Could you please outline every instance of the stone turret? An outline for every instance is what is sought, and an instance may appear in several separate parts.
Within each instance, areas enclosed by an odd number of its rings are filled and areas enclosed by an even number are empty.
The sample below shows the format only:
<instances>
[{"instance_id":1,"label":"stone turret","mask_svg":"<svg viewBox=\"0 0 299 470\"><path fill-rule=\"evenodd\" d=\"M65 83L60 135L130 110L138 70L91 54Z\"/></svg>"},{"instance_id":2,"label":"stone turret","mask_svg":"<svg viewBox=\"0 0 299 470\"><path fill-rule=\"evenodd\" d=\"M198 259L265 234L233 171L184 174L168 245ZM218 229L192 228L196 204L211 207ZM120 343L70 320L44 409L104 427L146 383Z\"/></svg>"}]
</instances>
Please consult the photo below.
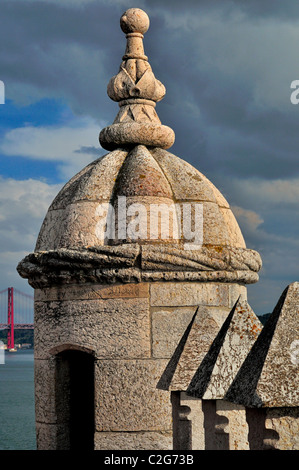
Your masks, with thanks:
<instances>
[{"instance_id":1,"label":"stone turret","mask_svg":"<svg viewBox=\"0 0 299 470\"><path fill-rule=\"evenodd\" d=\"M204 175L183 160L168 152L174 141L174 131L161 123L155 109L156 104L165 95L165 88L155 77L143 48L143 35L149 28L149 17L140 9L129 9L121 17L121 27L128 40L119 72L108 83L108 96L119 104L120 109L114 122L100 132L100 144L110 152L91 163L71 179L59 193L49 208L39 234L35 250L18 265L18 272L35 288L35 380L37 445L39 449L68 449L77 447L95 449L171 449L173 445L171 387L161 387L167 367L186 329L196 314L193 324L207 328L209 338L215 339L237 301L246 302L246 284L256 282L261 265L260 254L247 248L238 225L226 199Z\"/></svg>"}]
</instances>

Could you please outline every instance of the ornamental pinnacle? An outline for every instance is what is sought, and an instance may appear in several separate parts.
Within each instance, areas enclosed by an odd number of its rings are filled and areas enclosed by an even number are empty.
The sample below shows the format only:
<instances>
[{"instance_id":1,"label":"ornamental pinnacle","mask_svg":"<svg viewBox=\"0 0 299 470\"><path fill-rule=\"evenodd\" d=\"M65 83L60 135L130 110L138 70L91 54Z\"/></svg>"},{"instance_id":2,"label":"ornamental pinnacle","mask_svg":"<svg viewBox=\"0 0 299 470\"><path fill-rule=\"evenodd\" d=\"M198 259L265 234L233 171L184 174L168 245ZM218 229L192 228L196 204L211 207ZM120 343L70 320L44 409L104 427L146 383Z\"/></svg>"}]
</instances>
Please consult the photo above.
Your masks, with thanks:
<instances>
[{"instance_id":1,"label":"ornamental pinnacle","mask_svg":"<svg viewBox=\"0 0 299 470\"><path fill-rule=\"evenodd\" d=\"M106 127L101 131L99 140L103 148L111 150L121 147L134 146L140 144L147 146L167 149L173 145L175 138L173 130L162 124L155 110L156 102L162 100L166 92L164 85L156 78L148 61L148 57L144 54L143 35L149 29L149 18L145 12L137 8L133 8L126 11L122 16L120 20L121 29L126 33L127 43L126 48L118 74L112 77L108 85L107 92L110 98L119 104L120 110L111 126Z\"/></svg>"}]
</instances>

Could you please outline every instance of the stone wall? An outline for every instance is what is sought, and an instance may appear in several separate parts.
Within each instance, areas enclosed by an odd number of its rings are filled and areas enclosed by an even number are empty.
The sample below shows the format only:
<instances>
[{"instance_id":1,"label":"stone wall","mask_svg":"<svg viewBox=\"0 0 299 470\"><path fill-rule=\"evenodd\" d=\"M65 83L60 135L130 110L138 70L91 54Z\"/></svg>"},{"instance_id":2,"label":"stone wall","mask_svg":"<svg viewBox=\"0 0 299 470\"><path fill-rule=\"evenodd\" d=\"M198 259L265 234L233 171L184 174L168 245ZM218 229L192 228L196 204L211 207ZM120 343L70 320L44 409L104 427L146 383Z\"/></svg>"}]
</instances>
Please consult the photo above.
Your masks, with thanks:
<instances>
[{"instance_id":1,"label":"stone wall","mask_svg":"<svg viewBox=\"0 0 299 470\"><path fill-rule=\"evenodd\" d=\"M209 309L219 328L241 292L246 297L246 287L231 284L209 283L150 283L105 285L101 284L69 285L35 290L35 367L37 439L39 449L57 448L57 439L61 431L63 418L57 414L57 355L63 351L75 349L88 352L94 356L95 396L95 449L172 449L172 412L170 392L156 389L157 384L184 331L197 308Z\"/></svg>"}]
</instances>

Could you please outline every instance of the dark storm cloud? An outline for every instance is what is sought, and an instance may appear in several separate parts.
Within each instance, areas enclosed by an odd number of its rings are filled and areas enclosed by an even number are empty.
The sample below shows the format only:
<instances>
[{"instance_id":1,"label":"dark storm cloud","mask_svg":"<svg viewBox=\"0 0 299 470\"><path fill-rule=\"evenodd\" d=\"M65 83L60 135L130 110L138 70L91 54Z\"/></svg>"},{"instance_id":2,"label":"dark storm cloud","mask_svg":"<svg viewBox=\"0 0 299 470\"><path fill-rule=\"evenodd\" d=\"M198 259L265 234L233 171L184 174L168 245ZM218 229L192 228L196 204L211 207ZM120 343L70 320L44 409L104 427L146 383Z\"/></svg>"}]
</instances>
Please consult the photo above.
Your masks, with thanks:
<instances>
[{"instance_id":1,"label":"dark storm cloud","mask_svg":"<svg viewBox=\"0 0 299 470\"><path fill-rule=\"evenodd\" d=\"M140 6L149 12L151 21L150 31L144 37L145 48L156 76L166 85L167 95L156 109L163 123L173 128L176 134L176 141L171 151L181 156L215 179L224 174L240 177L286 178L298 173L297 140L298 108L290 103L290 82L299 77L299 67L294 59L294 41L299 39L299 29L292 24L298 16L294 10L294 2L258 1L175 1L167 2L142 0ZM123 2L109 2L101 1L87 2L2 0L0 40L3 47L0 52L1 78L6 84L7 97L19 102L34 101L46 96L64 99L76 114L90 115L99 122L112 122L118 110L117 105L106 96L106 86L111 76L117 73L125 47L125 38L119 27L119 17L126 7Z\"/></svg>"},{"instance_id":2,"label":"dark storm cloud","mask_svg":"<svg viewBox=\"0 0 299 470\"><path fill-rule=\"evenodd\" d=\"M171 8L165 8L158 1L156 11L152 2L147 2L152 13L151 33L144 40L156 75L166 85L167 93L162 103L157 106L157 111L163 122L175 130L177 140L171 151L185 158L204 172L219 174L227 173L243 177L258 176L266 178L288 177L298 173L297 140L298 108L290 103L290 83L299 76L299 70L294 59L294 41L299 39L298 28L293 25L294 17L290 23L283 21L279 25L269 5L268 14L265 8L259 12L256 4L256 18L246 14L245 5L230 1L216 2L186 2L184 10L181 3L171 4Z\"/></svg>"},{"instance_id":3,"label":"dark storm cloud","mask_svg":"<svg viewBox=\"0 0 299 470\"><path fill-rule=\"evenodd\" d=\"M291 80L296 79L295 66L288 77L277 78L281 72L279 62L283 68L292 60L286 61L288 42L293 33L285 27L286 37L276 38L281 30L268 19L274 15L271 8L262 7L256 2L251 2L250 17L246 16L248 8L247 2L218 1L191 2L167 2L143 1L142 5L151 15L150 31L145 37L145 48L156 76L166 85L167 95L156 109L163 122L176 130L176 143L171 150L195 164L200 161L202 171L228 172L238 176L260 175L267 178L282 177L279 159L284 158L283 175L287 177L296 171L297 152L296 111L289 101ZM8 97L18 101L34 99L49 95L64 99L77 114L88 114L97 120L112 122L118 107L107 98L106 89L109 78L117 72L125 46L125 38L119 27L119 18L125 7L117 2L95 2L79 3L4 0L1 5L2 27L0 31L1 44L0 61ZM256 86L261 87L260 94L266 105L259 110ZM283 101L284 109L274 109L277 99ZM258 25L252 15L255 10L257 18L267 18ZM277 57L273 51L274 47L278 49Z\"/></svg>"},{"instance_id":4,"label":"dark storm cloud","mask_svg":"<svg viewBox=\"0 0 299 470\"><path fill-rule=\"evenodd\" d=\"M107 105L108 99L105 92L106 85L111 75L117 72L118 61L122 53L121 33L116 25L112 36L111 26L122 12L122 8L117 6L111 7L100 2L88 4L83 8L74 7L70 4L61 4L40 2L5 0L1 4L1 20L0 39L2 46L0 54L1 78L6 84L7 97L20 102L37 99L44 95L65 99L76 113L90 114L97 118L101 118L103 114L101 110ZM109 119L109 106L107 112Z\"/></svg>"},{"instance_id":5,"label":"dark storm cloud","mask_svg":"<svg viewBox=\"0 0 299 470\"><path fill-rule=\"evenodd\" d=\"M152 6L157 7L161 6L176 11L185 11L187 8L202 11L216 9L221 9L224 15L232 10L237 8L241 10L246 14L254 19L265 18L274 18L291 20L297 20L299 17L298 3L294 0L222 0L174 0L161 2L161 0L145 0L141 2L149 11Z\"/></svg>"},{"instance_id":6,"label":"dark storm cloud","mask_svg":"<svg viewBox=\"0 0 299 470\"><path fill-rule=\"evenodd\" d=\"M283 2L279 0L249 0L234 0L233 3L237 6L241 7L246 13L254 18L260 18L269 17L278 18L280 21L285 19L290 20L296 21L299 17L299 13L298 6L297 2L293 0L284 0Z\"/></svg>"}]
</instances>

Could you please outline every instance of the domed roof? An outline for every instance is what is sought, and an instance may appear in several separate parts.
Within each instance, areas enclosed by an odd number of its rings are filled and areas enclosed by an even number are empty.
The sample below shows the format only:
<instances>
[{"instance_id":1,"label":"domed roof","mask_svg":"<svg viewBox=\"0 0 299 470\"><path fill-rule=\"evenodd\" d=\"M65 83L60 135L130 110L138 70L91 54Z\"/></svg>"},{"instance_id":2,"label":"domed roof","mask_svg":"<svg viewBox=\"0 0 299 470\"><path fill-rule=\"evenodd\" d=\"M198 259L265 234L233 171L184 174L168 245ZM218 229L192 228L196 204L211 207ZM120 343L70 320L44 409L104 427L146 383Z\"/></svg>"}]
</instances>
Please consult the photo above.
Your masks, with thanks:
<instances>
[{"instance_id":1,"label":"domed roof","mask_svg":"<svg viewBox=\"0 0 299 470\"><path fill-rule=\"evenodd\" d=\"M98 246L115 244L116 240L123 243L133 242L140 243L168 243L181 244L187 241L182 232L180 239L169 233L164 239L162 232L157 239L146 236L142 239L137 230L135 238L118 240L116 232L115 237L99 238L97 227L102 217L108 215L107 204L115 208L116 216L118 197L125 197L127 212L135 203L136 213L144 206L148 212L152 207L171 207L175 204L177 208L184 205L191 210L196 203L202 209L202 245L207 246L245 248L245 242L236 220L226 200L212 183L199 171L183 160L163 149L149 149L139 144L130 151L121 149L115 150L93 162L72 178L57 195L49 209L39 234L36 246L36 251L56 250L60 248L82 248L88 246ZM150 224L149 213L143 221Z\"/></svg>"},{"instance_id":2,"label":"domed roof","mask_svg":"<svg viewBox=\"0 0 299 470\"><path fill-rule=\"evenodd\" d=\"M19 267L20 274L28 278L28 272L41 274L50 260L56 259L57 283L67 270L71 279L75 263L82 272L84 262L89 278L132 281L168 279L237 282L256 282L261 264L259 254L246 248L240 229L227 201L217 189L203 174L186 162L168 151L174 141L174 132L169 127L162 125L155 110L156 102L162 99L166 88L155 77L144 53L142 39L149 26L147 14L138 9L128 9L121 18L121 27L126 34L127 46L118 74L111 79L108 85L108 96L119 104L120 109L113 124L103 129L99 137L101 144L109 153L89 164L66 184L51 204L41 228L35 250ZM54 270L47 267L47 279L53 276Z\"/></svg>"}]
</instances>

